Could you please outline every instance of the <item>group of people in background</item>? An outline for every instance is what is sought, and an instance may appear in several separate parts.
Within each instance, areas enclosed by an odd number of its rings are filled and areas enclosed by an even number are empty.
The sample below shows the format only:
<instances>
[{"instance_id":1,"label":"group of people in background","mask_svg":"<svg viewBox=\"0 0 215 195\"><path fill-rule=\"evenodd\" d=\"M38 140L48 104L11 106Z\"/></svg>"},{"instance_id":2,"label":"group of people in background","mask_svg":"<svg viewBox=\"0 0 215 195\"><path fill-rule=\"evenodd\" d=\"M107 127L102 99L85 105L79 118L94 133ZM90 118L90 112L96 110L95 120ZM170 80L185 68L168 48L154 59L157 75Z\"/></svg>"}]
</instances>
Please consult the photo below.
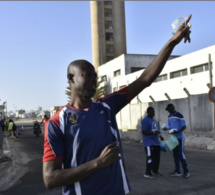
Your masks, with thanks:
<instances>
[{"instance_id":1,"label":"group of people in background","mask_svg":"<svg viewBox=\"0 0 215 195\"><path fill-rule=\"evenodd\" d=\"M17 127L13 119L6 118L4 115L0 120L0 128L2 132L8 131L8 135L9 137L13 137L13 136L17 138L20 138L18 137L22 134L21 133ZM41 124L45 125L45 124L49 119L50 118L46 115L44 115L44 116L39 124L39 125L43 125Z\"/></svg>"},{"instance_id":2,"label":"group of people in background","mask_svg":"<svg viewBox=\"0 0 215 195\"><path fill-rule=\"evenodd\" d=\"M164 142L164 139L161 132L160 132L158 123L154 117L155 112L153 107L148 107L147 112L147 116L142 120L141 125L142 137L146 155L146 170L143 177L152 179L158 176L163 176L159 173L160 155L161 148L160 147L160 140ZM183 116L180 112L176 111L173 104L168 104L165 110L169 112L168 121L168 125L162 130L171 130L170 133L176 137L178 141L178 145L172 150L173 154L174 162L175 166L174 171L169 175L176 177L182 176L180 169L180 162L183 169L183 177L186 178L190 177L190 174L187 165L184 152L184 141L185 137L183 132L186 128L186 124L185 120Z\"/></svg>"},{"instance_id":3,"label":"group of people in background","mask_svg":"<svg viewBox=\"0 0 215 195\"><path fill-rule=\"evenodd\" d=\"M19 138L19 137L21 134L15 123L12 119L7 119L4 115L1 120L0 118L0 125L2 132L8 131L9 132L8 136L10 137L13 136L17 138Z\"/></svg>"}]
</instances>

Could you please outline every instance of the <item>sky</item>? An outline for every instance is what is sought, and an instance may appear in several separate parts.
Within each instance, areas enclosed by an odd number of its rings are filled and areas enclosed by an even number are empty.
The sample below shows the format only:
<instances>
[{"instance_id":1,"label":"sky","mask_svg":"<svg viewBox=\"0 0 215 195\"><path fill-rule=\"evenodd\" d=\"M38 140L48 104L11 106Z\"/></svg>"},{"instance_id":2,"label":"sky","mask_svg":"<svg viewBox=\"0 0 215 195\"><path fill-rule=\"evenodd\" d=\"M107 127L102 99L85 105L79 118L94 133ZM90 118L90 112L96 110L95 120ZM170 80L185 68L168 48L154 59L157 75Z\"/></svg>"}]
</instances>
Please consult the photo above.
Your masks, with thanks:
<instances>
[{"instance_id":1,"label":"sky","mask_svg":"<svg viewBox=\"0 0 215 195\"><path fill-rule=\"evenodd\" d=\"M54 106L61 106L67 104L68 98L65 94L66 87L68 86L66 73L68 64L74 60L81 59L86 59L92 63L92 53L90 7L90 1L0 1L0 105L7 100L7 110L12 111L20 109L31 110L35 110L39 107L48 110ZM192 13L192 18L189 23L192 24L191 44L181 42L172 52L173 55L185 55L202 49L210 46L215 45L215 27L214 23L215 15L215 1L125 1L126 32L127 48L127 53L132 54L158 54L161 49L164 45L172 36L172 28L171 24L177 17L187 17Z\"/></svg>"}]
</instances>

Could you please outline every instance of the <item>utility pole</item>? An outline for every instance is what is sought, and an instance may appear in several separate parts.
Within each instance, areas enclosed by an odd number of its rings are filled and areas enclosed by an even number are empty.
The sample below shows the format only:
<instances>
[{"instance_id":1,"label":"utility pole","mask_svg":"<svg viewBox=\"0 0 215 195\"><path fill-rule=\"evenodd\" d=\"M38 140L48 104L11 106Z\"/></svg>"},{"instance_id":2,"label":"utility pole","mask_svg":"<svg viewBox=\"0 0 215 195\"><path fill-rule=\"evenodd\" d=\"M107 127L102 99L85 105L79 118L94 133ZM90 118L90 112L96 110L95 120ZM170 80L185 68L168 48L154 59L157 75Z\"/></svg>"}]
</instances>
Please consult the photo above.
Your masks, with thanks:
<instances>
[{"instance_id":1,"label":"utility pole","mask_svg":"<svg viewBox=\"0 0 215 195\"><path fill-rule=\"evenodd\" d=\"M7 110L7 99L6 102L6 117L8 115Z\"/></svg>"},{"instance_id":2,"label":"utility pole","mask_svg":"<svg viewBox=\"0 0 215 195\"><path fill-rule=\"evenodd\" d=\"M208 56L208 60L209 74L210 86L210 90L213 86L213 80L212 65L211 59L211 55L209 52ZM214 125L214 129L213 127L214 130L214 134L215 132L215 104L213 101L213 111Z\"/></svg>"},{"instance_id":3,"label":"utility pole","mask_svg":"<svg viewBox=\"0 0 215 195\"><path fill-rule=\"evenodd\" d=\"M188 102L189 106L188 104L189 114L189 116L190 128L191 133L193 131L192 128L192 123L191 116L192 118L191 107L190 95L189 90L188 92L187 88L183 88L184 92L187 94L188 98Z\"/></svg>"}]
</instances>

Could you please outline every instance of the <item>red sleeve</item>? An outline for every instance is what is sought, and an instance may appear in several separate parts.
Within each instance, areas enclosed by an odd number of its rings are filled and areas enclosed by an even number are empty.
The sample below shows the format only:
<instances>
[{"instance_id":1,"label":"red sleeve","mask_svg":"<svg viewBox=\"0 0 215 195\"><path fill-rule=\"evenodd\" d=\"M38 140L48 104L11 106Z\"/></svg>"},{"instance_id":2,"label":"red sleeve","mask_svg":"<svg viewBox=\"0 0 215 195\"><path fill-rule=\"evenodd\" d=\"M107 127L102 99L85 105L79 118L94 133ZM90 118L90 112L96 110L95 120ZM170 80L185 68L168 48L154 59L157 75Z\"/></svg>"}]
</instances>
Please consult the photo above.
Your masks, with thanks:
<instances>
[{"instance_id":1,"label":"red sleeve","mask_svg":"<svg viewBox=\"0 0 215 195\"><path fill-rule=\"evenodd\" d=\"M48 139L48 130L49 122L48 122L46 123L45 124L44 139L44 147L43 162L55 160L63 160L63 157L56 157L52 149ZM60 127L59 122L58 115L56 114L53 118L52 122L53 120L55 123L56 124Z\"/></svg>"}]
</instances>

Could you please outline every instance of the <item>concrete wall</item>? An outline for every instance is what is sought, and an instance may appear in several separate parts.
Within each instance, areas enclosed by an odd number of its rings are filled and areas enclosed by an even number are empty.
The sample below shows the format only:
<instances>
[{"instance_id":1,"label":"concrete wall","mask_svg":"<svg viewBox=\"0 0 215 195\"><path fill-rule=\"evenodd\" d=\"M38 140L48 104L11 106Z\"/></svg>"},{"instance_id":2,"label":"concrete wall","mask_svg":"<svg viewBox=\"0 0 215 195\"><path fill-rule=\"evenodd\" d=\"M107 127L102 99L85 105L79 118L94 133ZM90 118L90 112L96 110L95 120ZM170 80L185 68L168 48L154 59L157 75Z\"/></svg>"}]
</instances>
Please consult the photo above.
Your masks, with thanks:
<instances>
[{"instance_id":1,"label":"concrete wall","mask_svg":"<svg viewBox=\"0 0 215 195\"><path fill-rule=\"evenodd\" d=\"M159 122L160 130L163 123L168 124L168 117L169 113L165 109L167 104L171 103L175 105L176 110L180 112L184 117L187 123L187 127L184 133L190 133L203 134L214 133L214 105L209 100L207 94L201 94L199 95L193 95L186 98L172 100L170 101L165 101L145 103L133 104L129 104L120 111L117 115L117 120L118 126L122 131L122 137L132 139L137 141L141 140L141 121L146 115L146 110L148 106L153 106L155 110L155 119Z\"/></svg>"}]
</instances>

